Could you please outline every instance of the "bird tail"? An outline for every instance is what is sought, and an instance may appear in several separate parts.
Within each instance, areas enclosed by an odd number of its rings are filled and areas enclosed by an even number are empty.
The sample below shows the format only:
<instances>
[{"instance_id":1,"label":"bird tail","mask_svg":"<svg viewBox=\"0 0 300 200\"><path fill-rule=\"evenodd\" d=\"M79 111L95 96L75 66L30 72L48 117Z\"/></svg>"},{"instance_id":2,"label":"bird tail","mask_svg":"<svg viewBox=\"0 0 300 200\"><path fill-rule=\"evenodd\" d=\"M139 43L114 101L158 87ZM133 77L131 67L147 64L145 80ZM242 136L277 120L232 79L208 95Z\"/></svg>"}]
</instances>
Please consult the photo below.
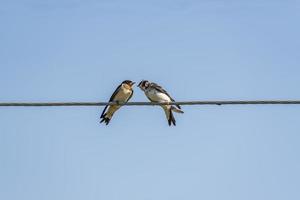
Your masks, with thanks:
<instances>
[{"instance_id":1,"label":"bird tail","mask_svg":"<svg viewBox=\"0 0 300 200\"><path fill-rule=\"evenodd\" d=\"M101 116L100 120L101 119L100 123L104 123L103 122L107 125L108 125L110 121L112 116L110 117L108 117L106 113L102 116Z\"/></svg>"},{"instance_id":2,"label":"bird tail","mask_svg":"<svg viewBox=\"0 0 300 200\"><path fill-rule=\"evenodd\" d=\"M174 107L176 106L171 106L171 110L177 113L181 113L181 114L185 113L179 108Z\"/></svg>"},{"instance_id":3,"label":"bird tail","mask_svg":"<svg viewBox=\"0 0 300 200\"><path fill-rule=\"evenodd\" d=\"M100 118L101 119L100 123L104 123L103 122L107 125L109 124L110 120L111 120L114 113L114 112L111 108L106 112L107 113L103 112Z\"/></svg>"},{"instance_id":4,"label":"bird tail","mask_svg":"<svg viewBox=\"0 0 300 200\"><path fill-rule=\"evenodd\" d=\"M172 111L172 109L168 108L165 107L164 109L168 123L169 127L170 126L173 124L175 127L176 125L176 121Z\"/></svg>"},{"instance_id":5,"label":"bird tail","mask_svg":"<svg viewBox=\"0 0 300 200\"><path fill-rule=\"evenodd\" d=\"M172 124L172 122L174 126L176 126L176 122L175 118L171 109L169 111L169 116L168 123L170 127Z\"/></svg>"}]
</instances>

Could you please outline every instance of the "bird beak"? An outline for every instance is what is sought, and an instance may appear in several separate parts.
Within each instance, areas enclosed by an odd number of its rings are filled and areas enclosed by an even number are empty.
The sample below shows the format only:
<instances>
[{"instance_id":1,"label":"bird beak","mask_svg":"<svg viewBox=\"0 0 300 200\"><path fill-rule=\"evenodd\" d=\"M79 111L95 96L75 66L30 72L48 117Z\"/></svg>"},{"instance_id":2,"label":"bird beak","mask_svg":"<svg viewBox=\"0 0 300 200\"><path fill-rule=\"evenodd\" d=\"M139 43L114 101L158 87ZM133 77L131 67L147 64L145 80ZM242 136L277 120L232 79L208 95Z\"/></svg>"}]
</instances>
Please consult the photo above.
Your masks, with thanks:
<instances>
[{"instance_id":1,"label":"bird beak","mask_svg":"<svg viewBox=\"0 0 300 200\"><path fill-rule=\"evenodd\" d=\"M131 85L132 86L136 83L134 82L132 82Z\"/></svg>"}]
</instances>

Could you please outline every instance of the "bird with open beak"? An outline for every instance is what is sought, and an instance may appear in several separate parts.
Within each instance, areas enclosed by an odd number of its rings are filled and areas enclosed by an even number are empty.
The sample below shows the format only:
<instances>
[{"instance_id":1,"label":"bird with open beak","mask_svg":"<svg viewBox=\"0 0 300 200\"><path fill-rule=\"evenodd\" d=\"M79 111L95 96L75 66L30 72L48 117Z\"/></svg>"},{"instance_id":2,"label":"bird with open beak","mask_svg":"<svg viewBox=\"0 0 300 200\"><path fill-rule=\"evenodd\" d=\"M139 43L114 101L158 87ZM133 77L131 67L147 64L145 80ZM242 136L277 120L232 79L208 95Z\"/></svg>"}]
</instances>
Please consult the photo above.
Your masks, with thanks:
<instances>
[{"instance_id":1,"label":"bird with open beak","mask_svg":"<svg viewBox=\"0 0 300 200\"><path fill-rule=\"evenodd\" d=\"M136 83L130 80L125 80L119 85L112 95L109 101L110 102L125 103L129 101L133 95L134 91L133 90L133 85ZM100 123L104 122L107 126L108 125L114 114L121 106L122 105L106 105L101 115L100 119L101 119Z\"/></svg>"}]
</instances>

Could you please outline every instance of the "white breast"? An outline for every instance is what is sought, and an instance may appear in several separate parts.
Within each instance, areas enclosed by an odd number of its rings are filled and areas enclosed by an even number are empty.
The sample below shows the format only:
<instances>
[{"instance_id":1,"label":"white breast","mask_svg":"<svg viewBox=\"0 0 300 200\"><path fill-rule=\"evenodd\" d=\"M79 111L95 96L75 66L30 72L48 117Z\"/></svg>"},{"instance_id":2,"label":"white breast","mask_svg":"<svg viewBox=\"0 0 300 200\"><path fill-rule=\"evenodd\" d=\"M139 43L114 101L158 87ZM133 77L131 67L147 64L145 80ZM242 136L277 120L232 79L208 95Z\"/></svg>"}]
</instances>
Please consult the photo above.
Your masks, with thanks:
<instances>
[{"instance_id":1,"label":"white breast","mask_svg":"<svg viewBox=\"0 0 300 200\"><path fill-rule=\"evenodd\" d=\"M165 94L158 91L154 89L148 89L150 90L146 90L145 92L148 97L149 98L153 101L158 102L171 102L171 99Z\"/></svg>"}]
</instances>

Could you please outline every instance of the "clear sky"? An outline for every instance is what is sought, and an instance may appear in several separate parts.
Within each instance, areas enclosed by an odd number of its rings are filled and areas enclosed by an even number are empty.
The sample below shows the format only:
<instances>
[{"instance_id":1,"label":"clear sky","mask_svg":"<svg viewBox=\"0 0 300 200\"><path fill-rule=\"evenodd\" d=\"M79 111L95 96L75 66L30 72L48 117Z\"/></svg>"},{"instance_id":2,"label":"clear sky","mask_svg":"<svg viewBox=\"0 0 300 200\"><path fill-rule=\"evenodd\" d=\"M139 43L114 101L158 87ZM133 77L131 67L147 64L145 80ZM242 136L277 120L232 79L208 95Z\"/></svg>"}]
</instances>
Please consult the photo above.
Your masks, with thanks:
<instances>
[{"instance_id":1,"label":"clear sky","mask_svg":"<svg viewBox=\"0 0 300 200\"><path fill-rule=\"evenodd\" d=\"M107 101L117 85L125 79L137 81L145 79L159 83L177 100L300 99L300 44L299 35L300 1L264 0L245 1L231 0L153 0L149 1L127 0L54 0L50 1L30 0L0 0L0 102L15 101ZM58 199L87 200L167 200L197 199L214 200L265 200L300 199L300 106L288 105L266 106L183 106L184 115L175 114L177 127L168 127L163 111L158 107L124 107L117 113L108 127L98 123L103 107L0 108L0 200L51 200ZM148 101L137 87L132 101Z\"/></svg>"}]
</instances>

